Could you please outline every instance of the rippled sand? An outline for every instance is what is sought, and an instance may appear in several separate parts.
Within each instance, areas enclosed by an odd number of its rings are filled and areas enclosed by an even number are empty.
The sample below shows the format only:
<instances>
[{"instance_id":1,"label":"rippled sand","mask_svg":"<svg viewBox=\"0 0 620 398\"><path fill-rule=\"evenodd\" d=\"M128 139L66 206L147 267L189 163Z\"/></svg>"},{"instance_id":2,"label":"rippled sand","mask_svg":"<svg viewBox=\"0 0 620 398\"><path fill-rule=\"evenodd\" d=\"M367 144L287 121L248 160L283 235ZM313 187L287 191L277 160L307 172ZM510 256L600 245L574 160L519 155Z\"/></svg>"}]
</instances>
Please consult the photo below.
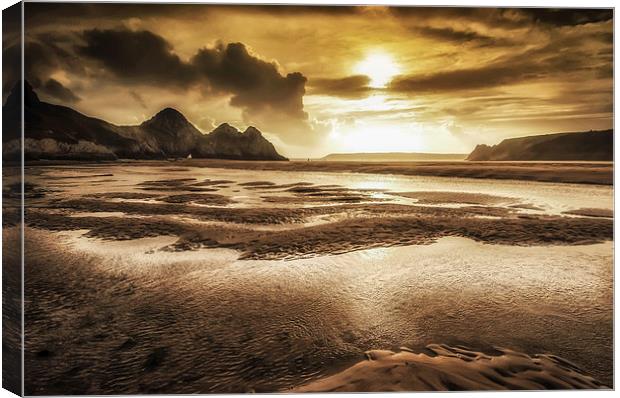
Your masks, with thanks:
<instances>
[{"instance_id":1,"label":"rippled sand","mask_svg":"<svg viewBox=\"0 0 620 398\"><path fill-rule=\"evenodd\" d=\"M27 394L181 393L282 391L309 384L361 362L364 351L406 346L418 352L433 343L463 346L480 353L502 347L529 355L551 354L578 364L581 377L589 375L611 387L612 351L612 189L604 186L506 181L236 170L144 165L138 164L109 166L31 168L28 172L26 303ZM10 207L5 209L5 240L15 239Z\"/></svg>"},{"instance_id":2,"label":"rippled sand","mask_svg":"<svg viewBox=\"0 0 620 398\"><path fill-rule=\"evenodd\" d=\"M355 392L378 391L442 391L501 390L596 389L604 387L593 378L585 375L582 369L567 361L551 355L536 355L532 357L506 349L498 349L498 355L490 355L461 348L435 344L427 346L424 353L416 354L403 347L401 352L396 353L388 350L367 351L367 359L336 375L296 388L291 392Z\"/></svg>"}]
</instances>

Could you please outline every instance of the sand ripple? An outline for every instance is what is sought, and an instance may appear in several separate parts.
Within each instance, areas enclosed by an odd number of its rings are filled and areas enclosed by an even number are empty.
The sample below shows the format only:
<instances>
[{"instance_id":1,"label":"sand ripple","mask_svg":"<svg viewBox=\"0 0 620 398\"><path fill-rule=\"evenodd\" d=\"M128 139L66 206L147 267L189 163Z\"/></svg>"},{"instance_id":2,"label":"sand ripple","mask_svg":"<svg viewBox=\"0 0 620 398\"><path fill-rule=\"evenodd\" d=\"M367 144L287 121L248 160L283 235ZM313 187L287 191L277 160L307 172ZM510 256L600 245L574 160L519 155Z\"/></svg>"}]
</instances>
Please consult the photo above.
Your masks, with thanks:
<instances>
[{"instance_id":1,"label":"sand ripple","mask_svg":"<svg viewBox=\"0 0 620 398\"><path fill-rule=\"evenodd\" d=\"M377 392L400 391L454 391L501 390L589 389L607 388L575 365L557 356L540 354L531 356L508 349L498 349L499 355L493 356L463 348L444 345L433 344L426 347L426 352L417 354L403 347L401 352L385 350L366 351L367 359L337 374L294 389L292 392Z\"/></svg>"}]
</instances>

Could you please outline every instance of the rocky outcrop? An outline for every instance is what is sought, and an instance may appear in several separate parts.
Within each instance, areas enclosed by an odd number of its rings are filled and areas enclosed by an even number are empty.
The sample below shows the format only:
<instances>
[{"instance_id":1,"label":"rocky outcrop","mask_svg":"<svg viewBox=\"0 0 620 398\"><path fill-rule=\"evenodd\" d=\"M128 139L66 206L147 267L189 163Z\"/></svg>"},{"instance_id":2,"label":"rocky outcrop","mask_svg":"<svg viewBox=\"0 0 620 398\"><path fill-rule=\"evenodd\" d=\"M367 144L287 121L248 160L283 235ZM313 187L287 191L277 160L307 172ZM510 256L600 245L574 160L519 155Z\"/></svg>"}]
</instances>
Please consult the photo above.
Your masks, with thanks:
<instances>
[{"instance_id":1,"label":"rocky outcrop","mask_svg":"<svg viewBox=\"0 0 620 398\"><path fill-rule=\"evenodd\" d=\"M141 139L151 142L168 156L181 157L186 157L194 151L197 145L204 135L178 111L172 108L165 108L150 119L142 123L136 130L142 133Z\"/></svg>"},{"instance_id":2,"label":"rocky outcrop","mask_svg":"<svg viewBox=\"0 0 620 398\"><path fill-rule=\"evenodd\" d=\"M160 158L164 155L157 149L123 134L123 128L99 119L89 117L67 107L46 103L40 100L29 84L24 82L24 150L26 159L46 158L51 159L113 159L118 157L139 158ZM21 84L15 86L3 107L3 158L12 158L20 156L13 149L18 148L21 137Z\"/></svg>"},{"instance_id":3,"label":"rocky outcrop","mask_svg":"<svg viewBox=\"0 0 620 398\"><path fill-rule=\"evenodd\" d=\"M613 130L605 130L603 131L575 132L523 137L503 140L500 144L491 146L485 145L478 145L465 160L476 161L613 161Z\"/></svg>"},{"instance_id":4,"label":"rocky outcrop","mask_svg":"<svg viewBox=\"0 0 620 398\"><path fill-rule=\"evenodd\" d=\"M493 153L493 147L485 144L478 144L474 149L467 157L466 160L491 160Z\"/></svg>"},{"instance_id":5,"label":"rocky outcrop","mask_svg":"<svg viewBox=\"0 0 620 398\"><path fill-rule=\"evenodd\" d=\"M198 146L196 154L200 157L211 157L216 153L218 158L237 159L262 160L286 160L286 158L278 154L274 146L268 140L264 138L259 130L251 126L246 129L243 133L226 123L223 123L209 134L203 137Z\"/></svg>"},{"instance_id":6,"label":"rocky outcrop","mask_svg":"<svg viewBox=\"0 0 620 398\"><path fill-rule=\"evenodd\" d=\"M227 124L221 125L211 133L203 134L177 110L167 107L138 126L118 126L99 119L86 116L68 107L51 104L41 101L28 83L24 81L24 150L26 159L108 160L121 158L134 159L159 159L184 157L259 160L286 160L275 148L255 127L249 127L243 134ZM17 84L3 107L3 159L20 159L21 123L21 84Z\"/></svg>"}]
</instances>

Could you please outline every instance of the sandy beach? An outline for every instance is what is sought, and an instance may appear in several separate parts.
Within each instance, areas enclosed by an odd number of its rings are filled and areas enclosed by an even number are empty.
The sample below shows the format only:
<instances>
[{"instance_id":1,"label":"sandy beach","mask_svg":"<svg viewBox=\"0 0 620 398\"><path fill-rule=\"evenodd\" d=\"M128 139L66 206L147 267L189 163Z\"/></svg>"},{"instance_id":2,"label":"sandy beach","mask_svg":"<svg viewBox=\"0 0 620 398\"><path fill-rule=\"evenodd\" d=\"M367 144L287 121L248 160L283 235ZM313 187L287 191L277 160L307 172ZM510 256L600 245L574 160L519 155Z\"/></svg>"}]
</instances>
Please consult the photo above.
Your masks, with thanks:
<instances>
[{"instance_id":1,"label":"sandy beach","mask_svg":"<svg viewBox=\"0 0 620 398\"><path fill-rule=\"evenodd\" d=\"M525 164L493 169L493 178L444 178L443 173L461 173L452 163L436 174L407 174L405 165L376 164L373 173L346 163L328 167L314 162L264 162L250 163L200 160L176 162L128 162L97 164L44 164L27 167L26 252L26 394L86 394L314 391L354 391L585 388L612 387L612 258L613 218L612 188L603 181L611 166L595 164ZM5 241L17 239L16 210L9 201L5 211ZM534 168L546 169L533 181L504 179L516 170ZM3 194L11 197L11 183Z\"/></svg>"}]
</instances>

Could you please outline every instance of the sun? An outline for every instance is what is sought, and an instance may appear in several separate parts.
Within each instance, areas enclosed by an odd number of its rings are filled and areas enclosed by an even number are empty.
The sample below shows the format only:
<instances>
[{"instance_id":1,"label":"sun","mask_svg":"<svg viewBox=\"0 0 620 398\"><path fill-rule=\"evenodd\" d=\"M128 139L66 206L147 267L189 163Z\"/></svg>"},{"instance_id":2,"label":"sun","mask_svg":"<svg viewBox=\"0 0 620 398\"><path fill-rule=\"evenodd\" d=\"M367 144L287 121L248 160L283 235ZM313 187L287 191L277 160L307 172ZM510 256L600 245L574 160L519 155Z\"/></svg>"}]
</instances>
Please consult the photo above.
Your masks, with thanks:
<instances>
[{"instance_id":1,"label":"sun","mask_svg":"<svg viewBox=\"0 0 620 398\"><path fill-rule=\"evenodd\" d=\"M389 54L382 52L374 52L367 55L367 57L356 65L354 69L356 73L365 75L370 78L370 87L377 88L384 88L400 70L398 66Z\"/></svg>"}]
</instances>

